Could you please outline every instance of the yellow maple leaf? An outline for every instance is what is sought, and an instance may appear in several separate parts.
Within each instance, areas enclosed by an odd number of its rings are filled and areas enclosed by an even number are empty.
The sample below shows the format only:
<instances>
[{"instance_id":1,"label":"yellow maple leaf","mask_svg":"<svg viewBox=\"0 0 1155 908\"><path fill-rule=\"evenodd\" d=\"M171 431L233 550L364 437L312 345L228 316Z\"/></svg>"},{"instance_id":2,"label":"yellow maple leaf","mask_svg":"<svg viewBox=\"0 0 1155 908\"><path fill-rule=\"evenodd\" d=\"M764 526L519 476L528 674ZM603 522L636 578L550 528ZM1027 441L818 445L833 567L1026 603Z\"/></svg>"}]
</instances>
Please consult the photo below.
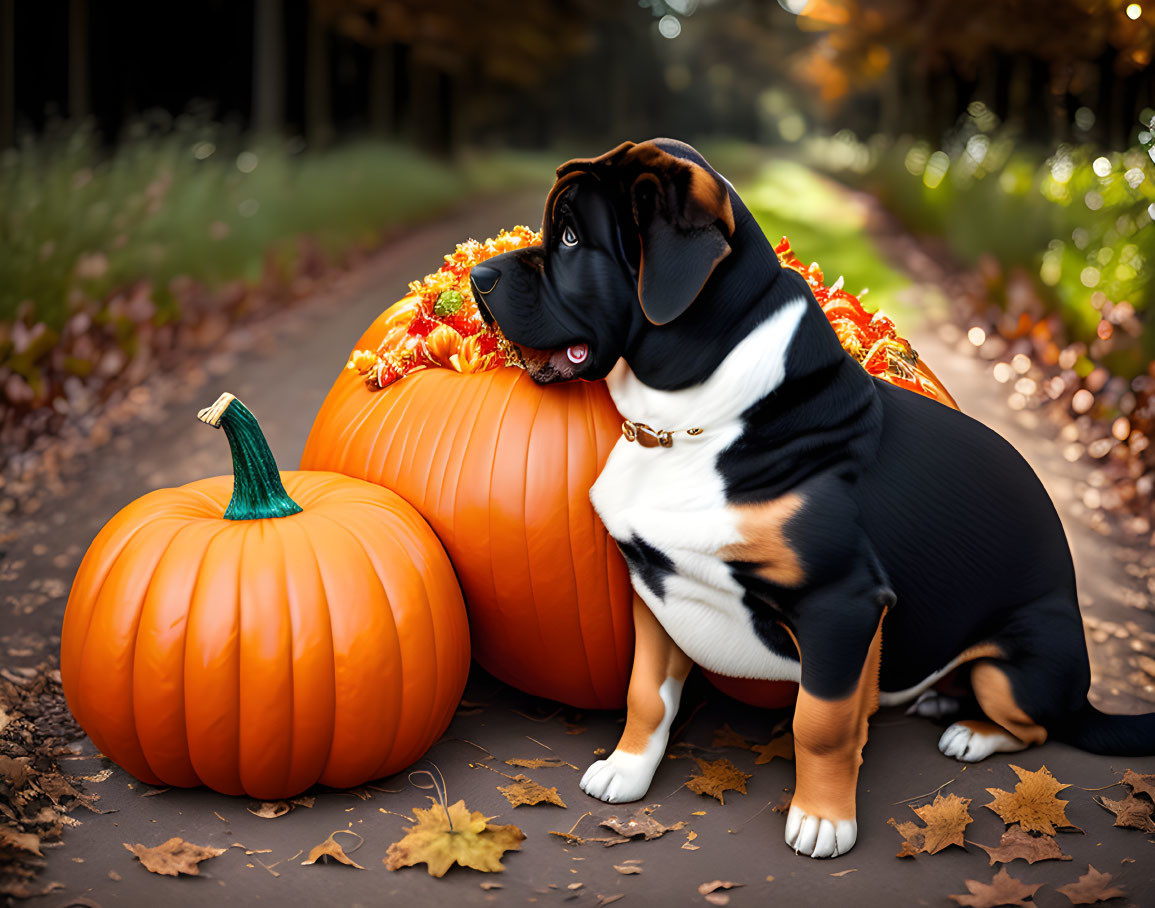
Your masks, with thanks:
<instances>
[{"instance_id":1,"label":"yellow maple leaf","mask_svg":"<svg viewBox=\"0 0 1155 908\"><path fill-rule=\"evenodd\" d=\"M1033 773L1011 763L1010 767L1022 780L1017 784L1013 793L993 788L986 790L995 797L991 803L984 805L1002 818L1006 824L1019 823L1024 830L1053 835L1056 827L1073 827L1064 810L1068 802L1057 798L1057 793L1070 785L1058 782L1045 766Z\"/></svg>"},{"instance_id":2,"label":"yellow maple leaf","mask_svg":"<svg viewBox=\"0 0 1155 908\"><path fill-rule=\"evenodd\" d=\"M507 851L519 850L526 835L515 825L491 825L482 813L469 811L462 799L447 808L431 798L433 805L430 809L414 808L416 825L404 828L407 836L389 846L384 864L391 871L425 862L431 876L442 877L454 863L485 872L496 872L505 870L500 858Z\"/></svg>"},{"instance_id":3,"label":"yellow maple leaf","mask_svg":"<svg viewBox=\"0 0 1155 908\"><path fill-rule=\"evenodd\" d=\"M912 822L898 823L893 817L888 821L904 839L898 857L913 856L920 853L936 854L952 844L964 847L964 829L972 820L967 809L971 801L952 794L945 798L938 794L932 804L911 808L927 825L921 828Z\"/></svg>"},{"instance_id":4,"label":"yellow maple leaf","mask_svg":"<svg viewBox=\"0 0 1155 908\"><path fill-rule=\"evenodd\" d=\"M729 759L720 759L713 762L695 758L701 773L693 776L685 783L688 789L697 793L714 797L724 804L723 791L734 790L746 795L746 782L752 775L740 771Z\"/></svg>"}]
</instances>

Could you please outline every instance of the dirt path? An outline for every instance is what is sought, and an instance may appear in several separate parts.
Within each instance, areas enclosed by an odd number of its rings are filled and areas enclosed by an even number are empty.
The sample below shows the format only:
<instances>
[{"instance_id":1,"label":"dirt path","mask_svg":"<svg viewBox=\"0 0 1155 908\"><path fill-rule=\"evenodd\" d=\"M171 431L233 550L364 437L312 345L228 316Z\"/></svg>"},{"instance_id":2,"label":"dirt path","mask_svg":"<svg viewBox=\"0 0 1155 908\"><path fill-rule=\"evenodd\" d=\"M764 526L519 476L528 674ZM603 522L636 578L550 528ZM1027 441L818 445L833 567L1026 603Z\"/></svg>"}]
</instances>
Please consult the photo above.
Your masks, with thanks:
<instances>
[{"instance_id":1,"label":"dirt path","mask_svg":"<svg viewBox=\"0 0 1155 908\"><path fill-rule=\"evenodd\" d=\"M947 904L946 893L965 893L964 879L989 881L994 870L975 846L902 861L894 857L900 840L886 821L916 819L903 802L951 781L945 791L973 799L966 839L996 845L1004 825L985 805L987 787L1014 788L1010 762L1034 771L1045 764L1060 780L1089 789L1113 784L1124 768L1155 772L1155 759L1113 761L1054 744L967 768L937 753L938 727L895 710L883 711L873 724L860 786L860 841L852 855L826 864L795 856L782 843L783 816L769 810L793 784L793 766L780 760L755 768L751 751L711 749L712 732L726 723L762 743L777 717L736 704L700 683L690 684L684 715L701 703L672 753L730 759L751 775L747 794L728 793L725 805L683 789L693 761L672 759L662 764L650 794L664 823L687 819L697 838L679 830L658 840L611 847L569 845L547 832L568 830L585 811L595 812L579 830L593 835L592 820L620 812L585 797L576 785L581 774L564 766L531 772L536 780L557 788L569 807L510 808L495 788L505 780L475 766L485 749L500 760L548 755L531 737L582 769L621 732L617 713L577 715L516 693L476 671L466 696L483 708L463 710L429 756L446 776L450 798L525 830L523 850L506 858L507 872L494 878L458 870L436 881L419 868L389 874L380 863L389 844L401 837L405 821L394 815L428 803L402 774L361 793L320 792L314 805L268 821L250 814L247 801L202 790L172 791L145 799L146 787L99 757L77 761L78 773L112 769L106 780L89 785L109 814L83 814L49 856L44 879L67 887L35 903L50 908L72 905L190 906L207 904L371 905L604 904L603 898L621 894L623 906L703 904L698 885L717 878L745 885L730 892L734 907L761 904ZM34 663L53 653L68 587L83 550L113 511L148 490L228 471L230 458L221 438L195 421L195 412L225 390L235 392L257 413L283 466L295 467L313 415L354 339L378 312L465 236L484 236L517 221L537 222L543 192L472 207L393 244L337 293L295 309L274 325L251 329L246 350L222 353L193 370L182 386L148 386L136 398L141 421L83 460L61 499L47 495L10 527L0 570L0 667ZM1137 589L1100 535L1088 529L1072 506L1086 467L1057 459L1043 435L1012 418L987 368L928 330L911 338L969 412L1006 434L1038 469L1064 512L1090 614L1134 620L1150 633L1151 616L1114 591ZM1144 835L1115 827L1089 791L1069 788L1069 818L1088 833L1061 835L1060 844L1075 860L1009 867L1015 878L1047 884L1034 901L1045 908L1068 903L1053 887L1074 881L1091 864L1115 876L1135 904L1155 904L1155 859ZM172 836L219 847L245 845L204 864L199 878L172 879L147 873L121 843L158 844ZM300 866L305 851L342 828L354 828L366 842L354 856L366 871L335 865ZM643 872L625 877L614 866L636 858ZM1095 649L1096 669L1113 664L1110 650ZM504 888L485 892L483 882L500 882Z\"/></svg>"}]
</instances>

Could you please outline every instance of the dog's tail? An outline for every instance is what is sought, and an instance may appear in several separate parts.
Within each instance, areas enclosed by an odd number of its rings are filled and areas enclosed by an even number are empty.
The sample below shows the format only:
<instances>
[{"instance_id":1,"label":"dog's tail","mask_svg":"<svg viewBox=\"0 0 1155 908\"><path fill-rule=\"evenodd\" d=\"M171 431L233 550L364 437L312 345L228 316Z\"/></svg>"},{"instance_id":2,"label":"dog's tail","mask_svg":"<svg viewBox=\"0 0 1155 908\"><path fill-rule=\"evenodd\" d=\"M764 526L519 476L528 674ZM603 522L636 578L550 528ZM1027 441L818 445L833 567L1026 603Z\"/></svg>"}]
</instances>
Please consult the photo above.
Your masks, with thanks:
<instances>
[{"instance_id":1,"label":"dog's tail","mask_svg":"<svg viewBox=\"0 0 1155 908\"><path fill-rule=\"evenodd\" d=\"M1155 756L1155 713L1135 715L1115 715L1103 713L1086 701L1081 708L1050 728L1051 736L1055 739L1091 753L1115 756Z\"/></svg>"}]
</instances>

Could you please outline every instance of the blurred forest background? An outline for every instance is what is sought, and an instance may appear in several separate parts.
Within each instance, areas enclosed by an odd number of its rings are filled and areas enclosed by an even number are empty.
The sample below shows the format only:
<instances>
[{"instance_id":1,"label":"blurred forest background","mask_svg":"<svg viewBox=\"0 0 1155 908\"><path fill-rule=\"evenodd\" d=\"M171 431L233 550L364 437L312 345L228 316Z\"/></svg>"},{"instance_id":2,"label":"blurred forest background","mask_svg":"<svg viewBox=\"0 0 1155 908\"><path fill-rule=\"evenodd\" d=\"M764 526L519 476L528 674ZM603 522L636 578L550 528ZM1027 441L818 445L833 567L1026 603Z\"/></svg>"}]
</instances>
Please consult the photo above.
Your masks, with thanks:
<instances>
[{"instance_id":1,"label":"blurred forest background","mask_svg":"<svg viewBox=\"0 0 1155 908\"><path fill-rule=\"evenodd\" d=\"M1155 321L1150 314L1155 236L1155 0L526 0L207 0L191 5L81 0L0 1L0 446L24 450L57 424L182 353L202 348L239 320L310 294L326 278L394 234L469 197L521 187L549 188L553 167L570 156L596 154L623 140L671 135L699 145L755 205L772 240L788 232L802 256L844 273L891 311L895 271L829 180L874 197L887 215L949 267L970 276L969 308L953 314L973 341L1036 364L999 379L1021 385L1024 399L1057 402L1093 428L1076 433L1083 448L1105 438L1126 472L1128 502L1149 501L1155 406Z\"/></svg>"}]
</instances>

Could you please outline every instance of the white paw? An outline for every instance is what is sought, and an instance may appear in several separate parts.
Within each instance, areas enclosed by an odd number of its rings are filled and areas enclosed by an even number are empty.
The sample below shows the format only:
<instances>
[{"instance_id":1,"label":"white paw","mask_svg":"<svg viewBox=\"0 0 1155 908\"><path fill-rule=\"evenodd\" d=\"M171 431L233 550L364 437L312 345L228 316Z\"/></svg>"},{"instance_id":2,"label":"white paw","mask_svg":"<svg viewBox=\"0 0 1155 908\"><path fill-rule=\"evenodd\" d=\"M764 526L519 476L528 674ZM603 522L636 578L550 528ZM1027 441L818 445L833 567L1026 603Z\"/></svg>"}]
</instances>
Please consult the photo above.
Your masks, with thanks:
<instances>
[{"instance_id":1,"label":"white paw","mask_svg":"<svg viewBox=\"0 0 1155 908\"><path fill-rule=\"evenodd\" d=\"M800 853L816 858L830 858L845 854L853 848L857 837L857 820L843 820L833 821L808 814L796 806L791 806L787 817L785 839L788 846Z\"/></svg>"},{"instance_id":2,"label":"white paw","mask_svg":"<svg viewBox=\"0 0 1155 908\"><path fill-rule=\"evenodd\" d=\"M957 714L960 710L961 704L958 699L944 695L932 689L928 689L919 695L918 699L906 710L906 715L917 715L937 719Z\"/></svg>"},{"instance_id":3,"label":"white paw","mask_svg":"<svg viewBox=\"0 0 1155 908\"><path fill-rule=\"evenodd\" d=\"M997 752L1012 752L1024 749L1026 745L1005 731L999 730L986 731L975 729L964 723L955 723L948 727L939 739L938 748L942 754L963 762L978 762Z\"/></svg>"},{"instance_id":4,"label":"white paw","mask_svg":"<svg viewBox=\"0 0 1155 908\"><path fill-rule=\"evenodd\" d=\"M615 750L607 759L595 762L588 768L579 785L588 795L610 803L619 803L638 800L646 795L657 767L655 762L648 756Z\"/></svg>"}]
</instances>

